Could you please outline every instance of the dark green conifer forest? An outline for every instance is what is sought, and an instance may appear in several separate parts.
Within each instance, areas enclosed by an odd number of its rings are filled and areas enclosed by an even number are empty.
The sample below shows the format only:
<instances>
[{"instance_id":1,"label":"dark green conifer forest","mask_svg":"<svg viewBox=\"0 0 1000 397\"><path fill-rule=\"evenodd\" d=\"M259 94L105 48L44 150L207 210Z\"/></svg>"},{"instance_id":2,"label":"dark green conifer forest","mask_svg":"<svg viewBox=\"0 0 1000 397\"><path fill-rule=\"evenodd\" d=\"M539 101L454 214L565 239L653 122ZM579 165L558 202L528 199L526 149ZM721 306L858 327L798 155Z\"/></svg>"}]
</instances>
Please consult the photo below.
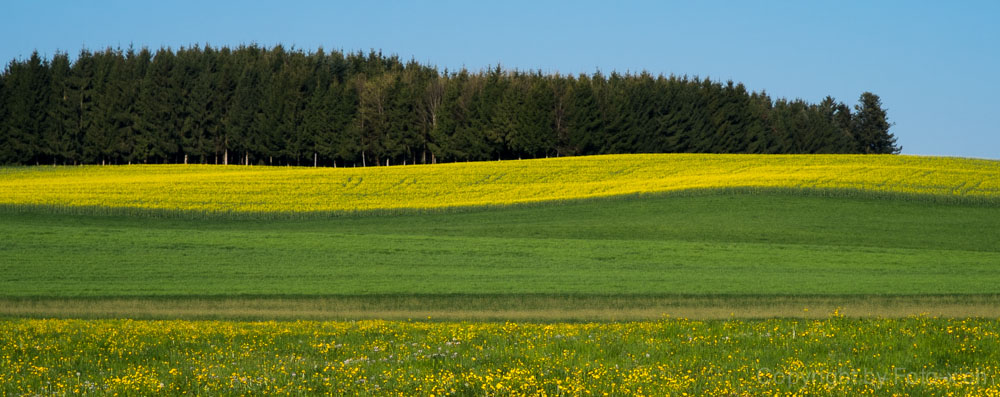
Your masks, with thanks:
<instances>
[{"instance_id":1,"label":"dark green conifer forest","mask_svg":"<svg viewBox=\"0 0 1000 397\"><path fill-rule=\"evenodd\" d=\"M865 92L853 108L830 97L815 105L801 100L771 99L766 93L750 92L741 84L686 77L639 74L554 75L493 67L480 72L442 70L373 51L352 53L300 50L252 45L235 48L203 46L187 48L82 50L73 60L64 52L46 60L34 52L28 59L12 60L0 76L0 164L90 164L183 163L346 166L363 166L530 158L617 153L900 153L879 96Z\"/></svg>"}]
</instances>

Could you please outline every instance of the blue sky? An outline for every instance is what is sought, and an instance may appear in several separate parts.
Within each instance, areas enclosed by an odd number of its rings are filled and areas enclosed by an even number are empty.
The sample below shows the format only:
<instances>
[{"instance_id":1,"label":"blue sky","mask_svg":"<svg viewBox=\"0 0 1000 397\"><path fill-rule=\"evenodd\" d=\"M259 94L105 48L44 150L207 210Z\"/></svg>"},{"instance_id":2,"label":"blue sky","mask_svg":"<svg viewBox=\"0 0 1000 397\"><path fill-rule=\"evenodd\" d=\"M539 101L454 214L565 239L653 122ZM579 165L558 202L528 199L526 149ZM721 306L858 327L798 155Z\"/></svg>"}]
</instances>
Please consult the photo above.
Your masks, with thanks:
<instances>
[{"instance_id":1,"label":"blue sky","mask_svg":"<svg viewBox=\"0 0 1000 397\"><path fill-rule=\"evenodd\" d=\"M213 45L278 44L304 49L377 50L449 69L466 67L475 71L499 63L506 67L564 73L621 72L647 70L655 74L700 76L742 82L751 90L765 90L774 97L800 98L816 103L828 94L852 106L864 90L880 94L904 153L1000 159L1000 84L996 75L1000 68L1000 2L849 1L827 2L799 1L511 1L344 1L263 2L193 1L7 1L0 19L0 60L28 57L34 49L49 57L58 49L75 55L81 48L186 46L208 43Z\"/></svg>"}]
</instances>

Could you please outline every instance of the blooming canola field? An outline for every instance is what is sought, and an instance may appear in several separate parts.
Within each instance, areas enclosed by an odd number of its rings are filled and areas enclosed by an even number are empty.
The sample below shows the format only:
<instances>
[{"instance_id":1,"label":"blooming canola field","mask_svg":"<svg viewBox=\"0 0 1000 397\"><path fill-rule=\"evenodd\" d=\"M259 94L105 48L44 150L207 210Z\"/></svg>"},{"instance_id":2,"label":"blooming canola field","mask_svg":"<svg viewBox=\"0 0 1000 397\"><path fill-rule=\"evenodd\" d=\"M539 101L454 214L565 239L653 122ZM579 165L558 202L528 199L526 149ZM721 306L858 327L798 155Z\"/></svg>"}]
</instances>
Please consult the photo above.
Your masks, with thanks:
<instances>
[{"instance_id":1,"label":"blooming canola field","mask_svg":"<svg viewBox=\"0 0 1000 397\"><path fill-rule=\"evenodd\" d=\"M774 155L648 154L644 155L614 155L488 162L356 168L268 167L200 165L154 165L0 168L0 204L12 207L26 206L153 209L221 213L330 212L484 206L628 195L716 189L790 189L839 194L927 196L967 202L997 202L1000 197L1000 161L951 158L881 155Z\"/></svg>"}]
</instances>

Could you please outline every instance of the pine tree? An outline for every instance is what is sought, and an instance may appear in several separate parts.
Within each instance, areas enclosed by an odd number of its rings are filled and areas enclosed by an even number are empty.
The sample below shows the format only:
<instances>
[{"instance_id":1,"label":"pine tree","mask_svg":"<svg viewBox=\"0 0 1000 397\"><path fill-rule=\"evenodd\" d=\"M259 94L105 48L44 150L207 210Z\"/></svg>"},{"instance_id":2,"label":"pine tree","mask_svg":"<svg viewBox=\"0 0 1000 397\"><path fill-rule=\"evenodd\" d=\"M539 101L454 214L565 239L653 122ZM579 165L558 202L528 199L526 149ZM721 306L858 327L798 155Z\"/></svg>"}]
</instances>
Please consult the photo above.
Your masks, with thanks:
<instances>
[{"instance_id":1,"label":"pine tree","mask_svg":"<svg viewBox=\"0 0 1000 397\"><path fill-rule=\"evenodd\" d=\"M768 131L769 127L769 119L772 109L772 102L766 93L752 93L747 103L748 109L747 109L749 120L745 130L746 138L746 153L772 153L771 149L772 145Z\"/></svg>"},{"instance_id":2,"label":"pine tree","mask_svg":"<svg viewBox=\"0 0 1000 397\"><path fill-rule=\"evenodd\" d=\"M262 129L258 114L262 112L263 93L261 89L263 82L263 68L256 61L261 58L255 55L259 50L255 47L249 47L238 50L234 57L234 68L239 71L231 103L226 116L226 132L223 157L224 163L233 164L248 164L251 152L255 153L258 148L257 144L261 139L258 135Z\"/></svg>"},{"instance_id":3,"label":"pine tree","mask_svg":"<svg viewBox=\"0 0 1000 397\"><path fill-rule=\"evenodd\" d=\"M137 54L131 47L124 56L119 52L113 64L106 94L106 99L110 104L108 126L115 131L114 136L116 140L114 157L130 162L138 161L135 152L135 141L137 118L136 106L138 102L142 79L146 72L150 61L148 51L141 51Z\"/></svg>"},{"instance_id":4,"label":"pine tree","mask_svg":"<svg viewBox=\"0 0 1000 397\"><path fill-rule=\"evenodd\" d=\"M36 51L24 62L12 61L7 70L8 77L5 82L5 89L7 96L4 106L7 112L4 135L5 140L0 142L3 146L0 163L9 164L34 164L42 160L42 131L48 111L50 83L49 78L48 63L41 58Z\"/></svg>"},{"instance_id":5,"label":"pine tree","mask_svg":"<svg viewBox=\"0 0 1000 397\"><path fill-rule=\"evenodd\" d=\"M501 67L498 65L487 74L472 75L468 84L464 85L463 100L467 104L466 123L460 126L456 136L464 147L465 157L461 159L467 161L488 160L513 157L509 149L507 141L509 137L497 129L495 114L503 100L504 96L510 85L520 84L521 75L514 73L510 77L506 77Z\"/></svg>"},{"instance_id":6,"label":"pine tree","mask_svg":"<svg viewBox=\"0 0 1000 397\"><path fill-rule=\"evenodd\" d=\"M220 125L218 103L214 100L220 87L218 85L218 64L216 54L210 47L206 47L203 55L197 56L197 48L188 52L181 63L176 79L190 79L183 84L186 88L187 96L184 112L186 116L182 122L181 127L182 151L189 162L207 163L215 152L215 142L219 133Z\"/></svg>"},{"instance_id":7,"label":"pine tree","mask_svg":"<svg viewBox=\"0 0 1000 397\"><path fill-rule=\"evenodd\" d=\"M606 121L605 125L606 137L598 153L629 153L635 145L633 133L637 131L641 116L636 112L637 99L630 96L634 93L627 78L617 72L613 72L608 79L603 103L601 109L601 117Z\"/></svg>"},{"instance_id":8,"label":"pine tree","mask_svg":"<svg viewBox=\"0 0 1000 397\"><path fill-rule=\"evenodd\" d=\"M75 119L70 128L70 135L75 137L78 150L77 156L81 163L99 164L101 161L99 153L94 153L94 149L84 145L85 141L85 136L93 123L93 117L94 99L96 95L95 83L96 77L96 61L94 55L86 50L82 50L73 66L70 80L69 99L74 108L73 114Z\"/></svg>"},{"instance_id":9,"label":"pine tree","mask_svg":"<svg viewBox=\"0 0 1000 397\"><path fill-rule=\"evenodd\" d=\"M516 140L512 140L512 149L529 158L535 158L546 156L550 153L554 153L557 139L554 123L555 119L556 100L554 96L554 92L548 80L539 72L529 80L529 89L525 102L525 112L526 116L522 119L524 123L521 136Z\"/></svg>"},{"instance_id":10,"label":"pine tree","mask_svg":"<svg viewBox=\"0 0 1000 397\"><path fill-rule=\"evenodd\" d=\"M485 133L491 141L501 146L509 149L496 157L516 158L525 155L523 146L529 125L526 119L528 111L526 101L527 95L526 88L521 85L526 83L519 78L501 86L498 80L492 84L502 90L490 116L489 131Z\"/></svg>"},{"instance_id":11,"label":"pine tree","mask_svg":"<svg viewBox=\"0 0 1000 397\"><path fill-rule=\"evenodd\" d=\"M819 140L821 140L820 147L817 152L822 153L843 153L845 148L850 147L853 143L853 138L850 131L850 112L845 104L837 102L832 96L827 96L820 104L812 106L818 114L817 120L814 122L820 132Z\"/></svg>"},{"instance_id":12,"label":"pine tree","mask_svg":"<svg viewBox=\"0 0 1000 397\"><path fill-rule=\"evenodd\" d=\"M573 92L574 82L571 75L564 78L557 75L550 79L550 84L552 91L552 97L554 102L552 112L552 124L554 135L554 142L553 147L555 156L558 157L576 154L570 143L569 130L571 121L570 116L573 112Z\"/></svg>"},{"instance_id":13,"label":"pine tree","mask_svg":"<svg viewBox=\"0 0 1000 397\"><path fill-rule=\"evenodd\" d=\"M231 113L234 101L240 69L236 63L232 51L224 47L217 52L217 72L211 80L216 89L212 91L210 99L217 124L212 130L212 155L214 164L229 164L230 135L234 129Z\"/></svg>"},{"instance_id":14,"label":"pine tree","mask_svg":"<svg viewBox=\"0 0 1000 397\"><path fill-rule=\"evenodd\" d=\"M425 74L418 63L411 61L406 65L391 94L390 109L390 133L391 139L396 140L395 151L391 154L394 158L393 163L401 163L412 164L418 162L420 153L426 144L426 126L419 110L423 101L427 83Z\"/></svg>"},{"instance_id":15,"label":"pine tree","mask_svg":"<svg viewBox=\"0 0 1000 397\"><path fill-rule=\"evenodd\" d=\"M0 73L0 165L13 163L13 156L10 152L10 147L8 141L10 134L8 131L8 125L10 118L8 111L8 107L9 95L7 91L7 83L9 72L9 68Z\"/></svg>"},{"instance_id":16,"label":"pine tree","mask_svg":"<svg viewBox=\"0 0 1000 397\"><path fill-rule=\"evenodd\" d=\"M83 132L82 142L84 155L94 163L103 164L116 164L117 143L119 138L113 124L116 108L111 100L110 91L112 71L115 67L116 55L110 47L101 52L94 52L93 57L92 93L90 102L84 116L87 121L85 130Z\"/></svg>"},{"instance_id":17,"label":"pine tree","mask_svg":"<svg viewBox=\"0 0 1000 397\"><path fill-rule=\"evenodd\" d=\"M463 160L468 158L464 146L461 141L460 132L467 123L469 116L469 95L466 94L472 90L466 88L470 83L469 73L464 69L459 72L449 75L446 70L442 77L445 82L443 95L436 117L437 123L430 133L431 138L428 145L431 152L431 158L430 162Z\"/></svg>"},{"instance_id":18,"label":"pine tree","mask_svg":"<svg viewBox=\"0 0 1000 397\"><path fill-rule=\"evenodd\" d=\"M333 135L329 132L332 128L331 117L332 110L328 105L327 95L330 95L332 82L315 81L316 87L312 89L303 111L301 131L304 135L309 137L309 143L305 149L314 156L315 165L320 164L320 156L322 156L323 164L327 164L325 160L334 158L336 151L334 140L329 138Z\"/></svg>"},{"instance_id":19,"label":"pine tree","mask_svg":"<svg viewBox=\"0 0 1000 397\"><path fill-rule=\"evenodd\" d=\"M206 58L197 47L186 49L182 47L176 52L175 65L170 74L169 78L171 90L176 96L174 102L176 107L172 109L173 119L172 125L179 139L178 153L179 157L176 161L188 163L195 159L203 159L206 143L204 123L205 119L204 108L208 99L208 87L199 84L199 76L209 74L204 69L204 62Z\"/></svg>"},{"instance_id":20,"label":"pine tree","mask_svg":"<svg viewBox=\"0 0 1000 397\"><path fill-rule=\"evenodd\" d=\"M864 92L859 99L859 104L855 106L856 113L852 119L852 128L853 134L858 141L861 153L876 154L899 154L902 148L896 145L896 138L889 130L892 124L888 122L886 111L882 109L882 104L879 96L869 92Z\"/></svg>"},{"instance_id":21,"label":"pine tree","mask_svg":"<svg viewBox=\"0 0 1000 397\"><path fill-rule=\"evenodd\" d=\"M52 164L71 164L75 161L78 150L76 146L77 140L73 133L73 126L75 122L75 105L71 98L71 64L66 53L57 53L50 62L51 83L48 113L43 126L42 145L45 149L44 153L49 159Z\"/></svg>"},{"instance_id":22,"label":"pine tree","mask_svg":"<svg viewBox=\"0 0 1000 397\"><path fill-rule=\"evenodd\" d=\"M595 153L602 144L601 134L603 130L602 125L602 120L595 90L595 80L586 75L579 75L573 90L572 103L568 117L568 136L567 155L575 155L583 153Z\"/></svg>"},{"instance_id":23,"label":"pine tree","mask_svg":"<svg viewBox=\"0 0 1000 397\"><path fill-rule=\"evenodd\" d=\"M136 147L137 159L146 162L177 162L176 155L183 143L178 132L184 109L183 100L180 96L182 92L176 84L177 80L173 75L177 60L172 50L160 48L156 53L141 83L140 94L136 109L139 118L136 124L137 143Z\"/></svg>"},{"instance_id":24,"label":"pine tree","mask_svg":"<svg viewBox=\"0 0 1000 397\"><path fill-rule=\"evenodd\" d=\"M359 107L360 99L355 90L345 84L332 83L327 99L328 109L332 109L332 119L329 132L334 136L333 140L336 144L335 152L336 156L346 162L357 163L362 160L359 156L361 149L361 132L354 123Z\"/></svg>"}]
</instances>

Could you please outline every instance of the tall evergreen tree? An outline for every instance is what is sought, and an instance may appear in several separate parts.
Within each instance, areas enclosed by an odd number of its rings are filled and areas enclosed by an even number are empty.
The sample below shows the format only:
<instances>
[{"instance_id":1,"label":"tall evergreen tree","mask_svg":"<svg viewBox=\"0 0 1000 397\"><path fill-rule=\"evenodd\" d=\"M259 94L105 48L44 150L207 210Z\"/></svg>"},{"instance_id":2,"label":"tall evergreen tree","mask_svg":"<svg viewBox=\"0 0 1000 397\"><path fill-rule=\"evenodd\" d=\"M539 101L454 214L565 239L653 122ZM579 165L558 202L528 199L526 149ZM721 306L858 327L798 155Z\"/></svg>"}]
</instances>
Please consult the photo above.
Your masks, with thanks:
<instances>
[{"instance_id":1,"label":"tall evergreen tree","mask_svg":"<svg viewBox=\"0 0 1000 397\"><path fill-rule=\"evenodd\" d=\"M518 83L523 77L518 73L513 73L509 79L505 78L502 68L498 65L486 75L480 74L471 76L468 84L464 85L465 91L463 95L467 104L468 117L465 124L458 131L457 136L464 147L465 158L460 160L471 161L486 160L511 157L509 145L506 144L508 137L496 128L495 115L509 85Z\"/></svg>"},{"instance_id":2,"label":"tall evergreen tree","mask_svg":"<svg viewBox=\"0 0 1000 397\"><path fill-rule=\"evenodd\" d=\"M557 75L550 79L552 92L552 98L554 102L552 112L552 125L554 136L554 142L553 147L555 156L558 157L576 154L570 142L570 133L571 115L573 112L573 92L574 82L571 75L566 78Z\"/></svg>"},{"instance_id":3,"label":"tall evergreen tree","mask_svg":"<svg viewBox=\"0 0 1000 397\"><path fill-rule=\"evenodd\" d=\"M568 142L566 150L566 155L575 155L583 153L597 153L597 149L602 145L601 135L603 130L600 111L595 90L595 81L589 76L580 74L573 89L572 102L568 116Z\"/></svg>"},{"instance_id":4,"label":"tall evergreen tree","mask_svg":"<svg viewBox=\"0 0 1000 397\"><path fill-rule=\"evenodd\" d=\"M178 130L184 115L183 92L177 84L178 78L173 75L177 60L172 50L161 48L154 56L147 72L141 82L140 94L136 107L139 120L136 126L137 134L136 154L137 160L148 163L156 163L168 161L177 162L177 155L182 144Z\"/></svg>"},{"instance_id":5,"label":"tall evergreen tree","mask_svg":"<svg viewBox=\"0 0 1000 397\"><path fill-rule=\"evenodd\" d=\"M769 125L772 112L772 102L766 93L752 93L747 103L748 109L747 109L749 120L743 129L746 136L746 152L763 154L772 152L773 145L769 131Z\"/></svg>"},{"instance_id":6,"label":"tall evergreen tree","mask_svg":"<svg viewBox=\"0 0 1000 397\"><path fill-rule=\"evenodd\" d=\"M147 71L150 61L148 50L141 50L137 53L131 48L123 55L119 53L112 65L111 77L107 85L106 93L108 126L112 131L117 144L115 150L114 157L130 163L138 161L135 149L137 130L136 126L139 121L136 108L140 95L141 83Z\"/></svg>"},{"instance_id":7,"label":"tall evergreen tree","mask_svg":"<svg viewBox=\"0 0 1000 397\"><path fill-rule=\"evenodd\" d=\"M71 83L72 71L68 55L64 53L57 53L53 58L50 64L51 76L51 83L48 113L43 126L42 143L43 153L52 164L74 164L78 159L78 137L74 135L75 115L75 104L72 99L71 91L72 87Z\"/></svg>"},{"instance_id":8,"label":"tall evergreen tree","mask_svg":"<svg viewBox=\"0 0 1000 397\"><path fill-rule=\"evenodd\" d=\"M510 139L510 146L519 157L536 158L554 154L557 141L557 135L555 127L556 116L555 118L556 103L555 92L550 85L550 81L542 76L540 72L529 79L529 89L526 96L523 123L522 127L515 139Z\"/></svg>"},{"instance_id":9,"label":"tall evergreen tree","mask_svg":"<svg viewBox=\"0 0 1000 397\"><path fill-rule=\"evenodd\" d=\"M882 109L882 104L879 96L869 92L864 92L859 99L859 104L855 106L856 112L852 121L852 130L860 145L861 152L871 154L898 154L902 148L896 145L896 138L889 130L892 124L888 122L886 111Z\"/></svg>"},{"instance_id":10,"label":"tall evergreen tree","mask_svg":"<svg viewBox=\"0 0 1000 397\"><path fill-rule=\"evenodd\" d=\"M235 129L233 125L232 109L235 101L234 97L236 90L241 69L236 63L232 51L224 47L217 51L216 73L211 79L216 89L212 91L209 101L212 105L214 116L218 123L212 130L212 155L214 164L228 164L230 156L230 136Z\"/></svg>"},{"instance_id":11,"label":"tall evergreen tree","mask_svg":"<svg viewBox=\"0 0 1000 397\"><path fill-rule=\"evenodd\" d=\"M488 95L496 95L495 105L492 109L489 122L489 130L486 134L493 143L512 149L507 153L497 153L497 159L504 157L517 157L525 154L523 148L526 134L530 127L527 119L528 115L527 92L524 86L525 82L519 77L508 83L501 85L501 80L498 73L495 78L492 74L488 79L488 84L492 89Z\"/></svg>"},{"instance_id":12,"label":"tall evergreen tree","mask_svg":"<svg viewBox=\"0 0 1000 397\"><path fill-rule=\"evenodd\" d=\"M426 85L426 75L415 61L410 61L401 72L400 78L396 82L391 94L390 109L390 139L398 141L392 154L394 164L400 163L413 164L418 162L419 153L426 144L426 127L423 123L423 118L418 109L423 101Z\"/></svg>"},{"instance_id":13,"label":"tall evergreen tree","mask_svg":"<svg viewBox=\"0 0 1000 397\"><path fill-rule=\"evenodd\" d=\"M6 73L10 76L5 80L6 101L4 105L6 112L4 138L0 143L2 145L0 163L13 164L37 164L41 159L41 135L47 116L50 97L49 92L50 88L48 65L35 50L26 62L11 61Z\"/></svg>"},{"instance_id":14,"label":"tall evergreen tree","mask_svg":"<svg viewBox=\"0 0 1000 397\"><path fill-rule=\"evenodd\" d=\"M438 109L436 126L431 131L431 141L429 145L431 152L431 162L464 160L468 159L466 148L462 141L461 131L466 128L470 114L469 110L471 89L465 87L471 85L469 73L464 69L459 72L449 75L446 70L443 78L446 82L441 104Z\"/></svg>"},{"instance_id":15,"label":"tall evergreen tree","mask_svg":"<svg viewBox=\"0 0 1000 397\"><path fill-rule=\"evenodd\" d=\"M0 165L14 163L12 153L10 153L9 140L8 124L10 120L8 109L9 95L7 89L7 81L10 73L9 68L0 74Z\"/></svg>"},{"instance_id":16,"label":"tall evergreen tree","mask_svg":"<svg viewBox=\"0 0 1000 397\"><path fill-rule=\"evenodd\" d=\"M264 94L262 88L265 82L259 49L255 47L246 47L238 50L234 57L234 66L239 72L231 103L227 113L226 134L224 146L224 162L232 164L251 164L251 153L256 154L260 147L262 127L260 122Z\"/></svg>"}]
</instances>

